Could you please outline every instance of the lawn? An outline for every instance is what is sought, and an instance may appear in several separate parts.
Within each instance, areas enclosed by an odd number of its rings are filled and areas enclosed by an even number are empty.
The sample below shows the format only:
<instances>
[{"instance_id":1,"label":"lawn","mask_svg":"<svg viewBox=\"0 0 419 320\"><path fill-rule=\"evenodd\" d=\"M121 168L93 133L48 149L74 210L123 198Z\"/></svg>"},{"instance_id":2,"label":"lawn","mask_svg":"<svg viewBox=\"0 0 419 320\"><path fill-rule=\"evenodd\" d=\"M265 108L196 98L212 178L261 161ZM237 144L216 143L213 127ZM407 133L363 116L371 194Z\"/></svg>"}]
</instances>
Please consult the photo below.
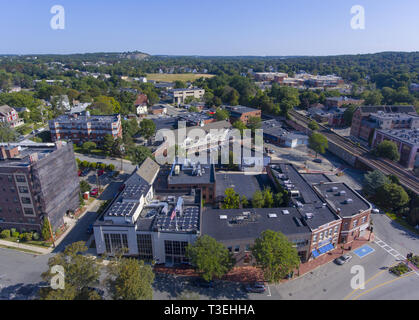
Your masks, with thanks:
<instances>
[{"instance_id":1,"label":"lawn","mask_svg":"<svg viewBox=\"0 0 419 320\"><path fill-rule=\"evenodd\" d=\"M419 234L419 230L416 229L408 223L408 222L401 218L396 215L397 214L391 213L386 213L387 216L393 221L399 224L407 229L412 232Z\"/></svg>"},{"instance_id":2,"label":"lawn","mask_svg":"<svg viewBox=\"0 0 419 320\"><path fill-rule=\"evenodd\" d=\"M191 73L177 74L164 74L155 73L151 74L147 74L147 79L149 80L158 81L169 82L173 82L177 80L182 81L194 81L202 77L206 78L210 78L214 77L214 75L206 74L195 74Z\"/></svg>"}]
</instances>

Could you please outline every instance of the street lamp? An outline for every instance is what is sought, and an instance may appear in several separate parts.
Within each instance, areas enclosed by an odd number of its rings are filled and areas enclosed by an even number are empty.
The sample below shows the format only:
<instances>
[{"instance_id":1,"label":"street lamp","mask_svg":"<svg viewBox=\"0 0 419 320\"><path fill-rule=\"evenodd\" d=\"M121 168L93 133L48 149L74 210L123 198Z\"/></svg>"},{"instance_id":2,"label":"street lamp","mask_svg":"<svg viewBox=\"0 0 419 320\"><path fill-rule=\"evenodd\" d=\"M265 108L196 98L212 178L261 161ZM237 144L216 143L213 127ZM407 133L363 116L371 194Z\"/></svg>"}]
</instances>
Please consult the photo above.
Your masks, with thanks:
<instances>
[{"instance_id":1,"label":"street lamp","mask_svg":"<svg viewBox=\"0 0 419 320\"><path fill-rule=\"evenodd\" d=\"M121 158L121 172L123 172L123 156L125 152L125 148L124 145L122 145L120 146Z\"/></svg>"}]
</instances>

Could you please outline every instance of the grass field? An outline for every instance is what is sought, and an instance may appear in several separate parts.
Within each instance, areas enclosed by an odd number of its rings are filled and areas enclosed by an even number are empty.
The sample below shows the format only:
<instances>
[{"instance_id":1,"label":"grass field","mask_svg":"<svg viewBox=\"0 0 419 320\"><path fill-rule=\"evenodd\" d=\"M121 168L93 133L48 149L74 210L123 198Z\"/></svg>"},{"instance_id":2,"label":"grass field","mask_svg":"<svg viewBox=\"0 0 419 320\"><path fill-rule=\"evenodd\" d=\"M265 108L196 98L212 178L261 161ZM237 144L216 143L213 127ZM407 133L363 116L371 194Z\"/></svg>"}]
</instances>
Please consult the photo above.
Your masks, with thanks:
<instances>
[{"instance_id":1,"label":"grass field","mask_svg":"<svg viewBox=\"0 0 419 320\"><path fill-rule=\"evenodd\" d=\"M173 82L177 80L182 81L194 81L197 79L202 78L200 77L209 78L214 77L214 75L206 74L195 74L191 73L177 74L164 74L154 73L152 74L147 74L147 79L149 80L160 81L169 82Z\"/></svg>"}]
</instances>

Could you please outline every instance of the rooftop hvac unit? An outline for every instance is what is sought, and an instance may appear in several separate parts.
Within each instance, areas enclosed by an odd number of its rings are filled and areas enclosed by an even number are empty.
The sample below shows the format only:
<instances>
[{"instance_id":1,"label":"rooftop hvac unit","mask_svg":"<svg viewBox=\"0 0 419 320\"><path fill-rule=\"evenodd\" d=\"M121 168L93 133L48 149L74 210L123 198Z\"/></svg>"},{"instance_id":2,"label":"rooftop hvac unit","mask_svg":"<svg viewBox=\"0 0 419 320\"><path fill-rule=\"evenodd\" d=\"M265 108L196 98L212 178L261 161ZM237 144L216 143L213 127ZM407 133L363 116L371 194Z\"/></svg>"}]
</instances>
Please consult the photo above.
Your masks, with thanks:
<instances>
[{"instance_id":1,"label":"rooftop hvac unit","mask_svg":"<svg viewBox=\"0 0 419 320\"><path fill-rule=\"evenodd\" d=\"M228 216L227 218L227 215L220 215L220 220L227 220Z\"/></svg>"},{"instance_id":2,"label":"rooftop hvac unit","mask_svg":"<svg viewBox=\"0 0 419 320\"><path fill-rule=\"evenodd\" d=\"M314 213L306 213L305 217L306 215L306 219L312 219L314 215L312 214Z\"/></svg>"},{"instance_id":3,"label":"rooftop hvac unit","mask_svg":"<svg viewBox=\"0 0 419 320\"><path fill-rule=\"evenodd\" d=\"M272 218L277 218L277 214L273 213L267 215L269 216L267 217Z\"/></svg>"},{"instance_id":4,"label":"rooftop hvac unit","mask_svg":"<svg viewBox=\"0 0 419 320\"><path fill-rule=\"evenodd\" d=\"M344 196L342 195L346 195L346 191L340 191L339 195Z\"/></svg>"},{"instance_id":5,"label":"rooftop hvac unit","mask_svg":"<svg viewBox=\"0 0 419 320\"><path fill-rule=\"evenodd\" d=\"M344 202L347 204L353 203L353 199L348 199Z\"/></svg>"},{"instance_id":6,"label":"rooftop hvac unit","mask_svg":"<svg viewBox=\"0 0 419 320\"><path fill-rule=\"evenodd\" d=\"M287 210L282 210L282 213L285 215L289 215L290 212Z\"/></svg>"},{"instance_id":7,"label":"rooftop hvac unit","mask_svg":"<svg viewBox=\"0 0 419 320\"><path fill-rule=\"evenodd\" d=\"M332 191L334 192L338 190L338 187L332 187Z\"/></svg>"}]
</instances>

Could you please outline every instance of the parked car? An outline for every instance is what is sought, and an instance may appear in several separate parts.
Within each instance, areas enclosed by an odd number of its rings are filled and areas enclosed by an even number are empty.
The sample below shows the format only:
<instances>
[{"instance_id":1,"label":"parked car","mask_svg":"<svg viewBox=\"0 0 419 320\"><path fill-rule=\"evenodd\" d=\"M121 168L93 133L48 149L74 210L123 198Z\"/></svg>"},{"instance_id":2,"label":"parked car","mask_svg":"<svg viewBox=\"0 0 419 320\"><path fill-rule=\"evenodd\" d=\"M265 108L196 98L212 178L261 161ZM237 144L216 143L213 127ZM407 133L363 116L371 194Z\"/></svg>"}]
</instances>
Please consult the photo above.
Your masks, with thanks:
<instances>
[{"instance_id":1,"label":"parked car","mask_svg":"<svg viewBox=\"0 0 419 320\"><path fill-rule=\"evenodd\" d=\"M198 287L205 288L212 288L214 287L214 283L213 281L209 281L209 282L201 278L199 278L194 281L194 285Z\"/></svg>"},{"instance_id":2,"label":"parked car","mask_svg":"<svg viewBox=\"0 0 419 320\"><path fill-rule=\"evenodd\" d=\"M84 177L88 175L90 170L86 169L82 171L81 176Z\"/></svg>"},{"instance_id":3,"label":"parked car","mask_svg":"<svg viewBox=\"0 0 419 320\"><path fill-rule=\"evenodd\" d=\"M97 188L93 189L90 191L90 196L97 196L99 192Z\"/></svg>"},{"instance_id":4,"label":"parked car","mask_svg":"<svg viewBox=\"0 0 419 320\"><path fill-rule=\"evenodd\" d=\"M249 293L264 293L266 290L265 284L262 282L254 282L256 283L249 284L245 286L245 291Z\"/></svg>"},{"instance_id":5,"label":"parked car","mask_svg":"<svg viewBox=\"0 0 419 320\"><path fill-rule=\"evenodd\" d=\"M346 263L352 259L352 256L347 254L345 255L344 255L340 257L335 259L334 262L339 265L342 265Z\"/></svg>"},{"instance_id":6,"label":"parked car","mask_svg":"<svg viewBox=\"0 0 419 320\"><path fill-rule=\"evenodd\" d=\"M82 170L78 170L78 176L80 177L82 174Z\"/></svg>"},{"instance_id":7,"label":"parked car","mask_svg":"<svg viewBox=\"0 0 419 320\"><path fill-rule=\"evenodd\" d=\"M87 230L87 234L93 234L93 224L90 224Z\"/></svg>"},{"instance_id":8,"label":"parked car","mask_svg":"<svg viewBox=\"0 0 419 320\"><path fill-rule=\"evenodd\" d=\"M104 174L104 170L98 170L97 172L98 176L102 176Z\"/></svg>"},{"instance_id":9,"label":"parked car","mask_svg":"<svg viewBox=\"0 0 419 320\"><path fill-rule=\"evenodd\" d=\"M380 210L376 208L374 208L373 210L372 208L372 213L379 214L380 212Z\"/></svg>"},{"instance_id":10,"label":"parked car","mask_svg":"<svg viewBox=\"0 0 419 320\"><path fill-rule=\"evenodd\" d=\"M313 162L321 164L323 161L322 159L314 159Z\"/></svg>"}]
</instances>

